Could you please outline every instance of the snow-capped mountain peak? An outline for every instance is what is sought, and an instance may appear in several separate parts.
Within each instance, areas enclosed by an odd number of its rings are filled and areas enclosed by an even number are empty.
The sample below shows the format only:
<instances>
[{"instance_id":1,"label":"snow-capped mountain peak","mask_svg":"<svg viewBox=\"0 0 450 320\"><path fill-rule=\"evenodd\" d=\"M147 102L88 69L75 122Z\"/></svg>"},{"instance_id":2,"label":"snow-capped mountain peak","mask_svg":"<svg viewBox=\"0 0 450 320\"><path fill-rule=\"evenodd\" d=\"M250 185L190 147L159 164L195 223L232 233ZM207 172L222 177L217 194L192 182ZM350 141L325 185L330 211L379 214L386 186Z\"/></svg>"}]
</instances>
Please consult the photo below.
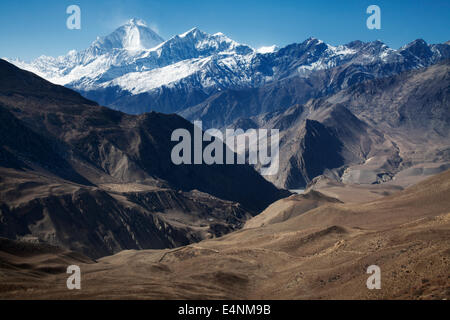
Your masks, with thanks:
<instances>
[{"instance_id":1,"label":"snow-capped mountain peak","mask_svg":"<svg viewBox=\"0 0 450 320\"><path fill-rule=\"evenodd\" d=\"M234 78L226 81L240 82L233 73L234 68L246 68L250 62L251 56L256 52L251 47L238 43L221 33L211 34L206 33L197 28L193 28L184 33L174 36L165 42L156 32L146 26L144 21L137 19L132 19L108 35L98 38L85 50L78 52L72 51L67 55L55 58L51 57L40 57L29 63L22 62L18 60L12 62L20 67L36 73L54 83L64 85L80 90L89 90L114 85L129 89L131 79L142 79L141 72L149 77L157 77L153 79L149 79L140 84L141 90L166 85L209 68L216 71L226 69ZM218 81L210 81L209 76L200 82L210 85ZM174 76L166 75L170 71ZM138 91L133 87L133 92Z\"/></svg>"},{"instance_id":2,"label":"snow-capped mountain peak","mask_svg":"<svg viewBox=\"0 0 450 320\"><path fill-rule=\"evenodd\" d=\"M198 27L195 27L179 35L178 36L178 37L183 38L188 37L195 38L199 36L205 36L206 34L200 30L199 29Z\"/></svg>"},{"instance_id":3,"label":"snow-capped mountain peak","mask_svg":"<svg viewBox=\"0 0 450 320\"><path fill-rule=\"evenodd\" d=\"M134 18L129 20L126 24L118 28L113 32L106 36L97 38L91 46L91 48L95 48L99 53L115 49L140 50L153 48L164 42L164 39L154 31L148 27L144 21L139 19Z\"/></svg>"}]
</instances>

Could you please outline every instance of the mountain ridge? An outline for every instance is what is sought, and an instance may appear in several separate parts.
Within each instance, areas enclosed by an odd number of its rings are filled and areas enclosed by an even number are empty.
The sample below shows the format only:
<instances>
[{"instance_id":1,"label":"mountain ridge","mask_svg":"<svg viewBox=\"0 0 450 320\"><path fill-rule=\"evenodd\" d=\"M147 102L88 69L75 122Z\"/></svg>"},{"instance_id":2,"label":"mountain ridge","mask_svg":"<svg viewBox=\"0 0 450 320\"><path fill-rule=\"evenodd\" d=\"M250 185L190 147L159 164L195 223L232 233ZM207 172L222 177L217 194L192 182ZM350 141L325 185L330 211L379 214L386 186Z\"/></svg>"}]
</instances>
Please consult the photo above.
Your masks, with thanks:
<instances>
[{"instance_id":1,"label":"mountain ridge","mask_svg":"<svg viewBox=\"0 0 450 320\"><path fill-rule=\"evenodd\" d=\"M0 60L0 202L0 235L13 239L32 239L78 251L95 258L115 253L125 249L170 248L221 235L241 227L246 220L274 201L291 193L274 187L248 165L195 165L174 165L171 160L171 151L175 143L171 141L171 134L176 129L183 128L192 133L194 129L191 123L175 114L167 115L154 112L133 116L101 106L64 87L55 85L25 70L21 70L5 61Z\"/></svg>"},{"instance_id":2,"label":"mountain ridge","mask_svg":"<svg viewBox=\"0 0 450 320\"><path fill-rule=\"evenodd\" d=\"M316 176L332 171L331 178L348 183L376 184L390 182L395 183L396 175L415 167L418 169L430 165L441 165L443 171L450 166L450 151L448 141L450 134L449 74L450 60L445 60L426 68L407 71L390 77L374 79L355 84L328 96L309 100L304 104L297 104L285 110L270 112L263 115L242 119L254 123L259 127L280 129L280 171L278 176L266 177L276 184L285 188L294 189L305 187ZM313 162L317 172L303 165L312 161L303 159L317 154L328 156ZM323 130L319 131L305 125L309 121L315 121L323 126ZM331 164L327 162L337 155L341 156L341 160ZM323 142L331 135L336 143ZM309 134L315 137L309 140L310 146L306 148ZM342 147L332 149L334 145ZM335 151L329 153L330 148Z\"/></svg>"},{"instance_id":3,"label":"mountain ridge","mask_svg":"<svg viewBox=\"0 0 450 320\"><path fill-rule=\"evenodd\" d=\"M309 79L314 73L348 65L364 69L348 81L353 83L367 77L371 78L396 74L403 71L427 66L450 56L450 46L446 44L429 45L419 39L397 50L391 49L380 41L368 42L354 41L344 45L332 46L312 37L301 43L296 43L262 53L246 45L240 44L220 33L208 34L197 28L193 28L182 34L176 35L154 47L133 45L139 50L129 50L121 43L104 51L98 49L95 40L89 49L79 52L72 52L65 56L56 58L46 57L39 58L30 63L8 60L21 68L29 70L55 83L62 84L103 105L132 114L137 114L153 110L168 113L176 112L181 113L202 103L212 96L226 90L244 90L258 88L267 84L294 77ZM152 33L152 30L132 19L132 25ZM127 24L118 28L111 35L99 39L107 39L127 28ZM135 43L136 37L130 32L129 37L124 43ZM383 65L383 70L372 70L375 64Z\"/></svg>"}]
</instances>

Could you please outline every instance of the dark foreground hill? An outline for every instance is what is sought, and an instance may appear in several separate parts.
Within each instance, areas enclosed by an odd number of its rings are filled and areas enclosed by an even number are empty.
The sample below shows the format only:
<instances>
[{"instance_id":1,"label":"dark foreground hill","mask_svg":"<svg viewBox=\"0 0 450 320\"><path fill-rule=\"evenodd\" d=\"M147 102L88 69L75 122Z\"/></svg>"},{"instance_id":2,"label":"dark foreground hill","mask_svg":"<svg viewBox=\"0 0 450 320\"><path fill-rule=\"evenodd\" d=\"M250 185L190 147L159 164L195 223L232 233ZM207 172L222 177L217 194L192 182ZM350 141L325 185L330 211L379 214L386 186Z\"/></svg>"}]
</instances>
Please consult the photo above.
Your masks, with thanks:
<instances>
[{"instance_id":1,"label":"dark foreground hill","mask_svg":"<svg viewBox=\"0 0 450 320\"><path fill-rule=\"evenodd\" d=\"M0 227L0 236L11 238L31 238L79 251L94 257L110 254L124 249L163 248L176 246L223 234L241 226L247 218L287 194L266 181L252 168L246 165L173 165L170 155L174 143L169 140L174 129L183 128L193 132L192 124L178 116L153 113L131 116L99 106L67 88L53 85L31 73L19 69L0 59Z\"/></svg>"}]
</instances>

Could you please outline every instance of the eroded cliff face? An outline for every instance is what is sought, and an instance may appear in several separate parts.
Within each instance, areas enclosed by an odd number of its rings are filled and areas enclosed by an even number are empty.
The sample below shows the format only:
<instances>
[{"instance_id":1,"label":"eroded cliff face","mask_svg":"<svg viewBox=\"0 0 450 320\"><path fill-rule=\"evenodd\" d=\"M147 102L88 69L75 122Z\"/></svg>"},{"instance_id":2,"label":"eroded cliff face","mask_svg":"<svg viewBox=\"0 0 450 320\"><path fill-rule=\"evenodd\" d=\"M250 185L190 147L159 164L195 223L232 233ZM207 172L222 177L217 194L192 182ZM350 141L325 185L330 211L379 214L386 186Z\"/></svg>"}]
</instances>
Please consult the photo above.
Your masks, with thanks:
<instances>
[{"instance_id":1,"label":"eroded cliff face","mask_svg":"<svg viewBox=\"0 0 450 320\"><path fill-rule=\"evenodd\" d=\"M3 202L1 206L1 216L0 235L14 239L25 239L43 242L79 252L93 258L110 255L126 249L156 249L171 248L210 238L216 237L240 228L251 215L238 204L220 199L198 192L178 192L168 189L134 192L113 192L95 188L71 188L67 186L58 194L52 194L51 190L42 196L32 197L33 188L27 188L27 197L14 199L14 205L8 205Z\"/></svg>"}]
</instances>

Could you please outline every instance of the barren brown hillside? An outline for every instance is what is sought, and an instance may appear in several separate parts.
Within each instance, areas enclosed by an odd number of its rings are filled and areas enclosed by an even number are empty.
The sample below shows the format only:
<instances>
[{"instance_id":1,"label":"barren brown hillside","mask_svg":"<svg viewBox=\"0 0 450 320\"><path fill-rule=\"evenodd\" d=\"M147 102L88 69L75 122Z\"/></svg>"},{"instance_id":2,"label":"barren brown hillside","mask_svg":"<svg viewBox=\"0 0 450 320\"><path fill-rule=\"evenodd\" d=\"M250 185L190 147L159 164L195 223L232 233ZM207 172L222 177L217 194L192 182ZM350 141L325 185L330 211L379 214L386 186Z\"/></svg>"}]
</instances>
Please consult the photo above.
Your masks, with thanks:
<instances>
[{"instance_id":1,"label":"barren brown hillside","mask_svg":"<svg viewBox=\"0 0 450 320\"><path fill-rule=\"evenodd\" d=\"M265 214L271 217L264 226L244 229L214 240L206 240L199 243L171 250L158 250L126 251L88 263L78 262L82 271L82 289L74 291L66 290L66 274L36 273L34 267L42 253L37 252L34 256L21 256L2 252L0 297L8 299L22 298L31 299L51 298L86 299L97 298L182 299L209 299L218 298L251 299L442 299L450 298L450 170L402 191L367 203L341 203L334 201L324 201L317 207L297 215L293 214L284 219L269 221L278 215L269 209L279 209L278 205L272 206L255 219L263 219ZM378 290L367 290L367 267L374 264L380 266L382 288ZM303 201L312 201L306 197L297 200L299 211L305 208ZM63 261L57 260L61 267L65 265ZM289 209L295 213L295 206ZM315 193L316 200L321 194ZM9 264L14 259L15 265Z\"/></svg>"}]
</instances>

